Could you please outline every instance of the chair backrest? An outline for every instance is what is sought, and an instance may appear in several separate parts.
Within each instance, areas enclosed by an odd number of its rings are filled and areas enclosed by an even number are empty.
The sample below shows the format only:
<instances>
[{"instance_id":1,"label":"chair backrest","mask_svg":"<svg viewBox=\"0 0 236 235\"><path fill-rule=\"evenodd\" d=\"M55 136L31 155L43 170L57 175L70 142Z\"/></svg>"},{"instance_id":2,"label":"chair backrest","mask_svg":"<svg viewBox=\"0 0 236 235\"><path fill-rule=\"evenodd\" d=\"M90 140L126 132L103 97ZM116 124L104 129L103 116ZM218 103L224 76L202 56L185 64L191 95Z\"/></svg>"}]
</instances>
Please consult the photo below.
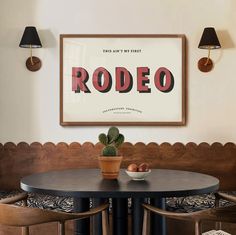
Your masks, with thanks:
<instances>
[{"instance_id":1,"label":"chair backrest","mask_svg":"<svg viewBox=\"0 0 236 235\"><path fill-rule=\"evenodd\" d=\"M207 209L195 212L185 213L180 213L172 212L164 210L154 207L150 205L145 204L143 205L145 209L166 217L175 219L180 220L200 221L204 221L204 220L217 222L221 222L236 223L236 205L226 207L216 208Z\"/></svg>"},{"instance_id":2,"label":"chair backrest","mask_svg":"<svg viewBox=\"0 0 236 235\"><path fill-rule=\"evenodd\" d=\"M6 204L0 204L0 224L2 224L12 226L29 226L44 223L56 221L64 221L70 219L74 219L72 218L76 217L69 214L58 212L51 211L42 209L36 208L23 207L14 205Z\"/></svg>"},{"instance_id":3,"label":"chair backrest","mask_svg":"<svg viewBox=\"0 0 236 235\"><path fill-rule=\"evenodd\" d=\"M12 226L20 226L18 227L29 226L43 223L54 222L64 222L67 220L80 219L87 218L91 216L95 215L107 209L109 205L108 204L104 204L85 212L77 213L69 213L52 211L44 209L18 206L10 204L6 204L0 203L0 224L2 224ZM14 197L13 199L8 198L10 199L5 199L1 200L1 202L6 201L14 201ZM17 195L15 198L17 199Z\"/></svg>"},{"instance_id":4,"label":"chair backrest","mask_svg":"<svg viewBox=\"0 0 236 235\"><path fill-rule=\"evenodd\" d=\"M214 208L206 210L200 211L198 216L200 220L205 220L218 222L235 223L236 223L236 206L234 205L232 206L230 206L218 208Z\"/></svg>"},{"instance_id":5,"label":"chair backrest","mask_svg":"<svg viewBox=\"0 0 236 235\"><path fill-rule=\"evenodd\" d=\"M236 203L236 195L229 194L220 192L217 192L215 195L217 200L223 199L228 201Z\"/></svg>"},{"instance_id":6,"label":"chair backrest","mask_svg":"<svg viewBox=\"0 0 236 235\"><path fill-rule=\"evenodd\" d=\"M185 220L194 221L195 225L195 235L200 235L202 234L201 229L201 222L206 220L208 221L221 222L236 223L236 205L232 206L219 208L213 208L200 211L196 212L186 213L180 213L172 212L160 209L153 206L147 204L143 204L144 209L143 230L142 234L145 235L149 234L149 231L148 218L150 218L150 212L154 212L154 213L170 218L180 220Z\"/></svg>"}]
</instances>

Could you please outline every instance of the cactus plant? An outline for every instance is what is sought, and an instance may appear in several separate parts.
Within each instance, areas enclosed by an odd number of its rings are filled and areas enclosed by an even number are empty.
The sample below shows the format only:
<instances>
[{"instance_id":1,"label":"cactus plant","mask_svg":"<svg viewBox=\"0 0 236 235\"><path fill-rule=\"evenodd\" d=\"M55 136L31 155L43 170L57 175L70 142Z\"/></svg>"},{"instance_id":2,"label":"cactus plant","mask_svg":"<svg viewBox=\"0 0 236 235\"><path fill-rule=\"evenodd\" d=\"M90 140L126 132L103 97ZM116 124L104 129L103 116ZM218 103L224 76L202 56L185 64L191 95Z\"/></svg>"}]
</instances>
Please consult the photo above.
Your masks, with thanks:
<instances>
[{"instance_id":1,"label":"cactus plant","mask_svg":"<svg viewBox=\"0 0 236 235\"><path fill-rule=\"evenodd\" d=\"M103 149L102 150L102 155L105 156L117 156L118 154L118 150L117 150L119 147L124 141L124 137L123 135L119 133L119 129L116 127L110 127L107 135L103 133L100 134L98 138L100 142L104 145L105 145Z\"/></svg>"}]
</instances>

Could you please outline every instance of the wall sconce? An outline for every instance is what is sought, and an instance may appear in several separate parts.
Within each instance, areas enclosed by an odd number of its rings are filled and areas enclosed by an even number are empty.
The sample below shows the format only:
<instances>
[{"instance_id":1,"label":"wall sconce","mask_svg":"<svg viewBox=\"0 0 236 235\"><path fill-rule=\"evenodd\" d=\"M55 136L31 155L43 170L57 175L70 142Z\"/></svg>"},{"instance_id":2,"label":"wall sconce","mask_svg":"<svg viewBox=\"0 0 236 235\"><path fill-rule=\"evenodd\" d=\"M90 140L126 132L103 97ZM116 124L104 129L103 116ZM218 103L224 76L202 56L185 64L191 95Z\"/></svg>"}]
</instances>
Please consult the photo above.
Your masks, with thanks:
<instances>
[{"instance_id":1,"label":"wall sconce","mask_svg":"<svg viewBox=\"0 0 236 235\"><path fill-rule=\"evenodd\" d=\"M32 26L29 26L25 28L22 38L20 42L19 47L24 48L30 48L30 56L26 61L26 66L28 70L33 71L38 71L41 67L41 61L38 57L32 56L32 49L35 48L41 48L42 46L40 39L37 32L36 28Z\"/></svg>"},{"instance_id":2,"label":"wall sconce","mask_svg":"<svg viewBox=\"0 0 236 235\"><path fill-rule=\"evenodd\" d=\"M210 72L213 67L213 62L210 58L210 53L212 49L217 49L221 48L221 46L216 33L215 29L212 27L208 27L204 29L201 39L199 43L198 48L203 49L208 49L208 57L204 57L199 60L198 63L198 67L200 71L205 72Z\"/></svg>"}]
</instances>

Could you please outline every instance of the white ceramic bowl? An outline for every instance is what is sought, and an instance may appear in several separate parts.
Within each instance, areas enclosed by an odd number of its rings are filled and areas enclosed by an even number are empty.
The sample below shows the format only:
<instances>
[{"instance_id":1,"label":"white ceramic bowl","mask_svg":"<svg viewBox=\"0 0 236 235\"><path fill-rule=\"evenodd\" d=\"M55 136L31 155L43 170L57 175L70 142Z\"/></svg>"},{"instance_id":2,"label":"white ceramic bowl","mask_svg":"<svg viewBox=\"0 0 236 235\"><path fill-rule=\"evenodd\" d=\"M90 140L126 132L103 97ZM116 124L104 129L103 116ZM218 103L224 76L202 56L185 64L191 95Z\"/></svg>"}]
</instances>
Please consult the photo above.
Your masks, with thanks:
<instances>
[{"instance_id":1,"label":"white ceramic bowl","mask_svg":"<svg viewBox=\"0 0 236 235\"><path fill-rule=\"evenodd\" d=\"M126 170L126 172L132 179L133 180L138 180L136 181L141 180L145 180L146 176L150 174L151 170L149 168L149 171L143 172L134 172Z\"/></svg>"}]
</instances>

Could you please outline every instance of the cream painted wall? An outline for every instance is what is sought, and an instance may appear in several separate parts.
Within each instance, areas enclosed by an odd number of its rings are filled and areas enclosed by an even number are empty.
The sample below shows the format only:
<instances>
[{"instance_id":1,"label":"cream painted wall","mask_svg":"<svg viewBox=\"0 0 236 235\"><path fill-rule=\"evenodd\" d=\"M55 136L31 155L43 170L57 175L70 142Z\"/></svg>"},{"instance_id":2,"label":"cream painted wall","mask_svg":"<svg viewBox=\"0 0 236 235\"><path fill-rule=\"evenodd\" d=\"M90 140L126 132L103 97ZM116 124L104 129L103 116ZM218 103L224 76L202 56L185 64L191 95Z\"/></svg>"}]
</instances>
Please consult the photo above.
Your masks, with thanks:
<instances>
[{"instance_id":1,"label":"cream painted wall","mask_svg":"<svg viewBox=\"0 0 236 235\"><path fill-rule=\"evenodd\" d=\"M183 127L120 127L121 131L125 134L126 140L134 143L139 141L148 142L185 142L193 141L198 143L204 141L211 143L217 141L224 143L229 141L236 142L236 107L234 103L236 99L236 51L235 47L236 41L236 0L206 0L202 1L190 0L128 0L98 0L72 0L68 1L62 0L1 0L0 19L0 142L12 141L17 143L21 141L31 142L36 141L45 142L50 141L55 142L64 141L69 142L78 141L82 143L86 141L97 142L97 136L99 132L106 131L108 127L60 127L59 119L59 34L68 33L81 34L85 33L92 34L148 34L176 33L186 34L188 41L188 118L187 125ZM31 73L26 70L24 63L30 51L17 47L25 25L33 25L37 26L44 48L35 50L35 54L42 58L43 68L37 73ZM206 51L197 48L203 28L207 26L214 26L217 30L223 49L212 51L212 57L216 64L214 70L207 74L202 73L197 69L196 65L199 58L206 55Z\"/></svg>"}]
</instances>

